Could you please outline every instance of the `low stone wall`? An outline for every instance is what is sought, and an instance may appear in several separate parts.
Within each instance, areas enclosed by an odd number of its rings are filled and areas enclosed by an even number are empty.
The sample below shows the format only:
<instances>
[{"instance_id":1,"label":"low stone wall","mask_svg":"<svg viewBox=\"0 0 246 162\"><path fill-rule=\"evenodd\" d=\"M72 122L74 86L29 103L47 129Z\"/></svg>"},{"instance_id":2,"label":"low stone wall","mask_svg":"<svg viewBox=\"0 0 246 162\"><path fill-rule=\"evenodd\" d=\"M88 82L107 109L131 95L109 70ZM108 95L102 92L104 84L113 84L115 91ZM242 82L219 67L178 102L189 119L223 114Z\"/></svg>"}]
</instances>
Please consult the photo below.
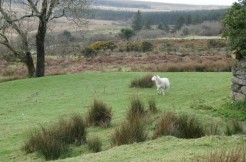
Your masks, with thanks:
<instances>
[{"instance_id":1,"label":"low stone wall","mask_svg":"<svg viewBox=\"0 0 246 162\"><path fill-rule=\"evenodd\" d=\"M233 76L232 81L232 99L235 100L246 100L246 56L239 61L237 60L234 65L232 69Z\"/></svg>"}]
</instances>

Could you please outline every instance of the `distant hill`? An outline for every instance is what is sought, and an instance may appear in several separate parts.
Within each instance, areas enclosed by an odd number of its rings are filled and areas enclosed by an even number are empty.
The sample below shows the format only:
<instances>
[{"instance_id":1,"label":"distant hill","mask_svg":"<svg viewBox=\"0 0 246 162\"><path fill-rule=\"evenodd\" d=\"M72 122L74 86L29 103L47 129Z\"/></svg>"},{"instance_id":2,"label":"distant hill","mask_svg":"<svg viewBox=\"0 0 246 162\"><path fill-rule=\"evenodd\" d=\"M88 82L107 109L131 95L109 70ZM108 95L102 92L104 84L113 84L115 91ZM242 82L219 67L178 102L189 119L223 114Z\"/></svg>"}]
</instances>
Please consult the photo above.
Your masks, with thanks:
<instances>
[{"instance_id":1,"label":"distant hill","mask_svg":"<svg viewBox=\"0 0 246 162\"><path fill-rule=\"evenodd\" d=\"M91 0L91 4L96 8L100 9L122 11L135 11L140 10L144 12L166 11L182 11L201 10L206 10L223 9L228 8L228 6L210 5L198 5L178 4L165 3L157 2L149 2L133 0Z\"/></svg>"}]
</instances>

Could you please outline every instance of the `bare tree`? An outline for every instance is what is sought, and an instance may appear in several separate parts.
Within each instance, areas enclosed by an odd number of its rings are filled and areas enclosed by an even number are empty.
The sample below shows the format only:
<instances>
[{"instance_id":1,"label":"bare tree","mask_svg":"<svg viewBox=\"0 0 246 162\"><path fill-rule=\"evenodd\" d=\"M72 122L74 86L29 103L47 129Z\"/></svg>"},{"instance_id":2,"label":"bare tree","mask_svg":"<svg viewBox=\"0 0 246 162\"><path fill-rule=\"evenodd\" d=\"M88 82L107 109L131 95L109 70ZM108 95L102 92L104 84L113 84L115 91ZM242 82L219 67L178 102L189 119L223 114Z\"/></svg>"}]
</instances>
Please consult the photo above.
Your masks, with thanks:
<instances>
[{"instance_id":1,"label":"bare tree","mask_svg":"<svg viewBox=\"0 0 246 162\"><path fill-rule=\"evenodd\" d=\"M11 3L11 0L0 0L0 44L4 45L18 58L25 63L28 69L28 73L29 77L33 76L40 77L44 76L45 72L45 38L47 31L47 27L48 23L55 19L65 17L74 22L78 25L82 25L86 23L86 19L83 18L87 12L88 6L87 0L15 0L15 3ZM34 32L36 35L36 41L35 43L37 56L36 73L31 53L30 43L27 36ZM27 27L30 21L32 25L32 29ZM17 43L18 47L16 44L16 38L20 38L18 42L20 41L22 43Z\"/></svg>"}]
</instances>

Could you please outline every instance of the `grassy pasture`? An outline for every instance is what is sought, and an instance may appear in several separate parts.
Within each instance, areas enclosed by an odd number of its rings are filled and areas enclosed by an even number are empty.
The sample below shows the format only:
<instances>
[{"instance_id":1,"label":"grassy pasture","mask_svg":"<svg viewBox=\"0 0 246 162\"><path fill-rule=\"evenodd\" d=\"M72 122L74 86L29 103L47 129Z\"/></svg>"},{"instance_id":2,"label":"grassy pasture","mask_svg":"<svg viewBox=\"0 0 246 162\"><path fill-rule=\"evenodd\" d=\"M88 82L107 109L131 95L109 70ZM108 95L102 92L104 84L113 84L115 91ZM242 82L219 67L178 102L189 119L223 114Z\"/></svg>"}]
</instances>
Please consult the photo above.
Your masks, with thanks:
<instances>
[{"instance_id":1,"label":"grassy pasture","mask_svg":"<svg viewBox=\"0 0 246 162\"><path fill-rule=\"evenodd\" d=\"M171 84L171 88L165 96L158 96L155 88L146 89L134 88L129 88L131 80L146 74L138 72L89 72L72 75L65 75L40 78L26 79L1 83L0 88L0 161L39 161L43 158L36 154L26 155L20 150L30 130L39 126L40 124L45 125L55 122L61 117L66 118L73 113L80 113L85 114L94 98L99 99L111 106L113 115L112 126L108 128L99 128L93 127L88 129L88 138L97 136L103 141L102 152L95 154L88 152L84 146L74 149L69 155L78 157L64 159L64 161L147 161L175 161L195 159L200 156L209 154L212 150L229 149L246 145L246 139L235 136L206 136L202 138L189 140L179 139L172 137L163 137L145 142L131 145L125 145L118 147L111 148L110 143L110 137L114 128L120 125L124 120L127 113L129 102L132 97L138 95L143 101L147 108L148 98L155 98L158 109L163 112L168 111L173 111L179 114L189 114L198 116L200 121L206 124L216 121L223 128L225 121L232 119L227 117L222 113L218 113L208 110L190 108L194 101L203 100L205 104L211 105L219 108L230 96L231 73L157 73L161 76L170 78ZM245 119L243 123L245 127Z\"/></svg>"}]
</instances>

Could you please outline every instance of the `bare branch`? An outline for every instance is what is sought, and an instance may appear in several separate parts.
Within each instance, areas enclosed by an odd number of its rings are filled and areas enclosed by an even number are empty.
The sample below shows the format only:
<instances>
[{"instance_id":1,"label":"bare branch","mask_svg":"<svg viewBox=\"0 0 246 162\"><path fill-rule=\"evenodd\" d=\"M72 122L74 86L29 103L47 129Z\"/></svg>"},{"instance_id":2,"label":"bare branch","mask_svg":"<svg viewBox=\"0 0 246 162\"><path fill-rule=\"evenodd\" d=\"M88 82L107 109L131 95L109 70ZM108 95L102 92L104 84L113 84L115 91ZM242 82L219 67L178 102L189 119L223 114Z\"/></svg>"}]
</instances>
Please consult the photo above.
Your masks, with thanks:
<instances>
[{"instance_id":1,"label":"bare branch","mask_svg":"<svg viewBox=\"0 0 246 162\"><path fill-rule=\"evenodd\" d=\"M63 9L62 14L58 16L54 16L50 18L50 20L57 19L65 16L65 9Z\"/></svg>"},{"instance_id":2,"label":"bare branch","mask_svg":"<svg viewBox=\"0 0 246 162\"><path fill-rule=\"evenodd\" d=\"M38 15L40 15L40 13L37 8L37 5L38 1L36 1L35 5L34 2L32 0L28 0L29 4L29 5L34 12Z\"/></svg>"}]
</instances>

